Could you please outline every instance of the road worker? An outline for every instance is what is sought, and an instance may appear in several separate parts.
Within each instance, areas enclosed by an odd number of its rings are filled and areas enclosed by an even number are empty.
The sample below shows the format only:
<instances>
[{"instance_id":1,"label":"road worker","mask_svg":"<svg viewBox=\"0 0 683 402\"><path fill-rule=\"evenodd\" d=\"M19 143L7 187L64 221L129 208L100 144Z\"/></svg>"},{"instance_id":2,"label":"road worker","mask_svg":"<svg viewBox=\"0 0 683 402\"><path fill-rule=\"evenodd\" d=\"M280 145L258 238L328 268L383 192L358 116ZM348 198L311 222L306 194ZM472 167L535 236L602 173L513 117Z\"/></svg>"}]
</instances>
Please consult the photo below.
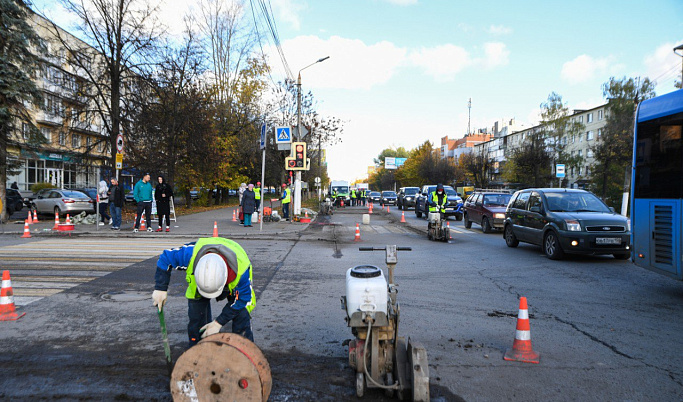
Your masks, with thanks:
<instances>
[{"instance_id":1,"label":"road worker","mask_svg":"<svg viewBox=\"0 0 683 402\"><path fill-rule=\"evenodd\" d=\"M357 204L357 192L355 188L351 190L351 206L356 206Z\"/></svg>"},{"instance_id":2,"label":"road worker","mask_svg":"<svg viewBox=\"0 0 683 402\"><path fill-rule=\"evenodd\" d=\"M188 312L189 320L188 327L189 347L193 346L202 338L218 333L224 325L232 320L232 332L253 341L250 316L256 304L255 294L252 285L252 266L244 249L237 243L228 239L218 237L200 238L195 242L184 245L178 248L164 250L159 257L155 277L155 287L152 296L154 305L161 311L167 299L167 291L171 276L172 269L186 270L186 279L188 286L185 295L188 300ZM220 314L213 321L210 304L212 297L217 301L228 299Z\"/></svg>"},{"instance_id":3,"label":"road worker","mask_svg":"<svg viewBox=\"0 0 683 402\"><path fill-rule=\"evenodd\" d=\"M282 186L283 190L282 195L280 198L282 205L282 207L283 217L285 221L289 221L289 208L291 200L291 191L288 187L286 183L283 183Z\"/></svg>"},{"instance_id":4,"label":"road worker","mask_svg":"<svg viewBox=\"0 0 683 402\"><path fill-rule=\"evenodd\" d=\"M448 198L443 186L440 182L434 191L430 194L428 198L429 212L436 213L445 213L445 209L448 202Z\"/></svg>"},{"instance_id":5,"label":"road worker","mask_svg":"<svg viewBox=\"0 0 683 402\"><path fill-rule=\"evenodd\" d=\"M254 191L255 195L256 205L256 211L260 211L261 195L261 181L257 182L255 187L253 191Z\"/></svg>"}]
</instances>

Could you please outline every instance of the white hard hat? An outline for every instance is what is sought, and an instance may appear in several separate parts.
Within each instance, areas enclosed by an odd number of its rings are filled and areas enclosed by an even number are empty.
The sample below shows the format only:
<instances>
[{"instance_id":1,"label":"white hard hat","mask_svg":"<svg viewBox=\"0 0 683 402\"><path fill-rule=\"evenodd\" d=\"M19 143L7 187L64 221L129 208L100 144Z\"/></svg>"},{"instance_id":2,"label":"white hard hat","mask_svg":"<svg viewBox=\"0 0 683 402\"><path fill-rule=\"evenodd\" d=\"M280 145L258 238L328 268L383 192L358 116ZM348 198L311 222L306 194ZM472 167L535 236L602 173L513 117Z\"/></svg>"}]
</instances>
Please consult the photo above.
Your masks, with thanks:
<instances>
[{"instance_id":1,"label":"white hard hat","mask_svg":"<svg viewBox=\"0 0 683 402\"><path fill-rule=\"evenodd\" d=\"M206 298L211 298L218 297L222 292L228 279L227 265L223 258L217 254L213 253L209 253L200 258L194 269L194 273L198 290L201 295Z\"/></svg>"}]
</instances>

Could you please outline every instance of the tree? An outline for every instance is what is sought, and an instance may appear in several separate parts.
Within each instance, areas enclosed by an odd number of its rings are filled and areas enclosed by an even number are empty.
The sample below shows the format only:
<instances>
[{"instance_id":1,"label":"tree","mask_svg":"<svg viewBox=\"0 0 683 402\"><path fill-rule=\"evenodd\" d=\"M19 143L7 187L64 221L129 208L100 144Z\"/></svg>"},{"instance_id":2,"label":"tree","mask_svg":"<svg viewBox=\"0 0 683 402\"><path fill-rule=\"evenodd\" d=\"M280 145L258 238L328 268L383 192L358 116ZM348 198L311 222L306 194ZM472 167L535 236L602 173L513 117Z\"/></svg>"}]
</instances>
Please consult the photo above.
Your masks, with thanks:
<instances>
[{"instance_id":1,"label":"tree","mask_svg":"<svg viewBox=\"0 0 683 402\"><path fill-rule=\"evenodd\" d=\"M493 162L483 151L479 152L474 152L465 153L459 157L458 163L460 167L474 184L479 188L486 188L489 183L489 172L493 166Z\"/></svg>"},{"instance_id":2,"label":"tree","mask_svg":"<svg viewBox=\"0 0 683 402\"><path fill-rule=\"evenodd\" d=\"M527 186L540 187L546 186L552 179L552 163L554 155L549 149L547 145L546 136L543 129L530 131L527 135L523 146L513 149L504 168L504 176L506 180L522 184Z\"/></svg>"},{"instance_id":3,"label":"tree","mask_svg":"<svg viewBox=\"0 0 683 402\"><path fill-rule=\"evenodd\" d=\"M24 0L0 0L0 58L0 202L0 221L6 220L7 216L5 209L7 173L13 166L9 163L7 149L21 126L22 131L25 123L32 133L31 137L37 137L37 131L27 110L27 104L39 105L42 99L41 94L31 77L39 66L37 56L30 51L32 47L39 53L43 53L43 46L40 39L27 20L28 7Z\"/></svg>"},{"instance_id":4,"label":"tree","mask_svg":"<svg viewBox=\"0 0 683 402\"><path fill-rule=\"evenodd\" d=\"M552 92L548 97L547 101L541 104L541 113L540 134L545 139L545 143L551 156L551 171L556 162L565 164L567 169L579 167L583 162L583 158L577 155L573 156L567 151L568 140L574 136L581 135L585 126L580 122L571 120L571 114L568 107L563 103L561 95ZM516 171L517 166L511 166L511 170Z\"/></svg>"},{"instance_id":5,"label":"tree","mask_svg":"<svg viewBox=\"0 0 683 402\"><path fill-rule=\"evenodd\" d=\"M633 133L635 109L639 102L655 96L654 83L647 78L641 80L640 77L616 79L612 76L609 81L603 85L603 95L608 101L606 113L606 124L602 134L591 148L593 152L595 160L591 167L592 175L592 189L609 205L618 209L621 205L621 193L627 190L626 183L630 177L630 170L632 162Z\"/></svg>"},{"instance_id":6,"label":"tree","mask_svg":"<svg viewBox=\"0 0 683 402\"><path fill-rule=\"evenodd\" d=\"M380 152L377 158L374 159L374 163L379 166L384 166L386 156L387 157L391 157L408 158L410 153L403 147L399 147L395 149L391 148L387 148Z\"/></svg>"},{"instance_id":7,"label":"tree","mask_svg":"<svg viewBox=\"0 0 683 402\"><path fill-rule=\"evenodd\" d=\"M159 6L153 6L145 0L61 0L64 7L78 18L77 28L83 35L88 44L68 40L54 24L54 30L73 61L88 77L88 85L80 89L96 106L91 112L97 113L108 135L108 144L111 151L109 165L113 168L115 164L116 141L119 134L127 135L129 131L122 130L128 119L127 113L132 109L128 95L138 90L138 76L150 65L149 58L156 50L158 41L165 29L156 19Z\"/></svg>"}]
</instances>

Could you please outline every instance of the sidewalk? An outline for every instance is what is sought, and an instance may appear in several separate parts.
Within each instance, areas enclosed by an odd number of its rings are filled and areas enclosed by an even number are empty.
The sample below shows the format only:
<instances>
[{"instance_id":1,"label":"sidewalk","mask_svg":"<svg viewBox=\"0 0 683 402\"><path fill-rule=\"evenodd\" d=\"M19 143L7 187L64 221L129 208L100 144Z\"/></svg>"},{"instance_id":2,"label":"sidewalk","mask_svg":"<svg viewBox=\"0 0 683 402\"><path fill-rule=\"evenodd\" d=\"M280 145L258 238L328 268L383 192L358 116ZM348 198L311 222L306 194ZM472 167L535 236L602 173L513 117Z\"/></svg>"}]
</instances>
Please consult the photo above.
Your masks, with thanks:
<instances>
[{"instance_id":1,"label":"sidewalk","mask_svg":"<svg viewBox=\"0 0 683 402\"><path fill-rule=\"evenodd\" d=\"M292 236L297 235L307 228L309 224L294 222L263 222L263 229L259 230L260 224L253 221L253 227L245 228L239 224L239 221L232 222L233 210L237 211L237 207L233 206L200 213L178 216L177 221L171 221L171 232L143 232L133 233L134 221L123 222L119 231L110 230L111 225L98 226L90 224L77 224L72 232L53 231L54 220L44 215L39 217L40 222L29 225L32 237L65 236L109 237L115 238L122 237L201 237L212 236L214 222L217 222L219 236L233 238L251 238L279 236L287 235ZM24 228L24 221L11 221L5 224L0 225L0 235L22 236ZM158 220L154 219L151 226L156 230L158 226ZM62 217L59 222L64 223L66 218Z\"/></svg>"}]
</instances>

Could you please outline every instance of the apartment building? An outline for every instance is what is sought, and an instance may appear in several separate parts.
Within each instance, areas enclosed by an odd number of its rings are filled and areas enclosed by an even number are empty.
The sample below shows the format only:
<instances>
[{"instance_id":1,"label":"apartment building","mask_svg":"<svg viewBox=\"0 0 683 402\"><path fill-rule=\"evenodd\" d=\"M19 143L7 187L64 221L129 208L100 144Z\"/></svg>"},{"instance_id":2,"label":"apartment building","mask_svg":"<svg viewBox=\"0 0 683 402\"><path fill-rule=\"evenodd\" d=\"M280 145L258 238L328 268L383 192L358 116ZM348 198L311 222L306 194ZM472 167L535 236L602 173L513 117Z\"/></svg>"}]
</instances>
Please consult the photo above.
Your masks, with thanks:
<instances>
[{"instance_id":1,"label":"apartment building","mask_svg":"<svg viewBox=\"0 0 683 402\"><path fill-rule=\"evenodd\" d=\"M595 162L591 147L601 138L606 122L606 104L594 108L585 110L574 110L570 118L572 122L577 122L583 125L581 132L570 137L559 139L567 146L566 151L572 156L580 156L584 161L578 166L567 170L564 185L569 188L585 188L590 181L590 165ZM530 134L542 129L543 125L538 125L497 137L483 143L475 145L474 152L485 155L489 160L493 161L493 167L489 173L489 180L495 185L504 185L501 178L501 174L506 160L510 157L514 149L524 146Z\"/></svg>"},{"instance_id":2,"label":"apartment building","mask_svg":"<svg viewBox=\"0 0 683 402\"><path fill-rule=\"evenodd\" d=\"M472 151L473 147L477 144L488 141L494 136L489 134L484 130L480 130L479 132L465 135L465 136L459 139L450 139L446 136L441 138L441 145L440 150L441 158L453 158L457 161L460 155L467 153Z\"/></svg>"},{"instance_id":3,"label":"apartment building","mask_svg":"<svg viewBox=\"0 0 683 402\"><path fill-rule=\"evenodd\" d=\"M108 136L93 101L87 96L88 76L78 65L90 66L100 55L93 50L80 52L76 55L69 54L62 41L75 44L71 48L86 48L85 44L69 33L56 27L49 20L29 10L28 15L31 24L44 43L45 51L32 50L41 60L40 68L31 76L43 95L43 104L29 106L28 111L41 136L40 143L31 140L30 123L17 121L17 129L8 144L8 157L21 167L16 172L8 172L7 184L17 182L20 190L29 190L31 185L41 182L49 182L58 187L94 187L98 181L104 161L110 153ZM80 57L80 62L76 63L73 57Z\"/></svg>"}]
</instances>

